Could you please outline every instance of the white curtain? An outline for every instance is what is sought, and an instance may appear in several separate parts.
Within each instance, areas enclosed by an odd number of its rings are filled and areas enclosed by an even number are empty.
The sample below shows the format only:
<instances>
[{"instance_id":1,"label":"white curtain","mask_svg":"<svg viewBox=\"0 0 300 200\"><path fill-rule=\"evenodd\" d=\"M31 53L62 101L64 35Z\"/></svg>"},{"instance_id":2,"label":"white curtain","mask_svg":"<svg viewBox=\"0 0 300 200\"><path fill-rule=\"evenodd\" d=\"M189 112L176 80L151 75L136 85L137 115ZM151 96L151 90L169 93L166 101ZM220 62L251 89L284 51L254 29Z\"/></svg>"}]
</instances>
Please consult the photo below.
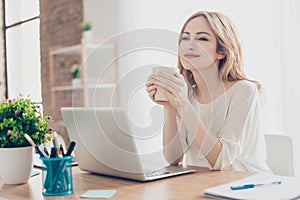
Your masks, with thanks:
<instances>
[{"instance_id":1,"label":"white curtain","mask_svg":"<svg viewBox=\"0 0 300 200\"><path fill-rule=\"evenodd\" d=\"M293 137L294 141L295 157L295 161L296 176L300 176L300 154L298 153L300 149L300 125L299 121L300 107L300 97L299 80L300 68L299 63L300 31L300 12L299 14L300 2L297 0L290 0L288 1L280 0L281 5L280 5L282 13L281 12L282 28L281 26L282 34L282 58L281 71L276 72L282 74L282 94L281 98L282 112L281 118L282 122L282 130L287 134Z\"/></svg>"},{"instance_id":2,"label":"white curtain","mask_svg":"<svg viewBox=\"0 0 300 200\"><path fill-rule=\"evenodd\" d=\"M300 97L300 90L298 89L299 81L298 75L300 72L299 64L297 63L297 59L300 43L300 24L298 20L300 19L300 13L296 10L300 5L299 0L266 0L262 2L256 1L249 1L250 8L255 11L249 17L253 19L251 23L252 30L249 34L250 38L257 37L257 41L252 41L244 37L245 42L251 49L248 48L248 55L246 52L246 71L255 79L261 81L265 89L266 98L265 105L265 127L266 133L285 134L291 136L294 142L295 175L300 177L300 159L299 155L300 145L300 130L297 113L300 113L300 107L299 103ZM253 54L255 56L249 57ZM253 61L248 60L253 59Z\"/></svg>"},{"instance_id":3,"label":"white curtain","mask_svg":"<svg viewBox=\"0 0 300 200\"><path fill-rule=\"evenodd\" d=\"M300 43L300 25L299 21L300 17L300 13L296 9L300 8L300 2L297 0L265 0L264 3L256 1L248 1L254 11L252 15L253 19L252 24L255 26L260 23L259 29L253 27L252 34L265 39L265 41L259 40L260 43L255 43L255 46L248 44L253 52L260 57L253 69L249 69L247 64L246 69L256 78L263 83L266 95L265 110L265 125L266 133L279 133L288 135L293 138L294 144L295 175L300 177L300 159L299 155L300 145L300 130L298 113L300 113L300 107L299 103L300 98L299 81L298 75L300 71L299 65L297 61ZM251 63L248 59L246 64ZM259 55L264 55L263 57Z\"/></svg>"}]
</instances>

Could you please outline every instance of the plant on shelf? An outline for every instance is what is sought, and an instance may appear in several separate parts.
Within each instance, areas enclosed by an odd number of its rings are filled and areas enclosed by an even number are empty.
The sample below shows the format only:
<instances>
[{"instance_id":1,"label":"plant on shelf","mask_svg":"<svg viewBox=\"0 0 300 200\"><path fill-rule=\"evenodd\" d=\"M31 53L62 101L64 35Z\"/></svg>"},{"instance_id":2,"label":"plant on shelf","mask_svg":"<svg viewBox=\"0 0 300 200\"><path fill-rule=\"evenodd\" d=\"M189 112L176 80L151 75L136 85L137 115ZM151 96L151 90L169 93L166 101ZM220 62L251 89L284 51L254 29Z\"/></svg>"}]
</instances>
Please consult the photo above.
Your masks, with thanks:
<instances>
[{"instance_id":1,"label":"plant on shelf","mask_svg":"<svg viewBox=\"0 0 300 200\"><path fill-rule=\"evenodd\" d=\"M70 70L71 74L72 74L72 78L74 79L78 79L80 77L80 73L79 66L78 64L73 64Z\"/></svg>"},{"instance_id":2,"label":"plant on shelf","mask_svg":"<svg viewBox=\"0 0 300 200\"><path fill-rule=\"evenodd\" d=\"M77 64L73 64L70 70L70 71L72 75L72 79L73 77L72 82L73 86L76 87L80 86L82 83L80 77L80 72L79 65Z\"/></svg>"},{"instance_id":3,"label":"plant on shelf","mask_svg":"<svg viewBox=\"0 0 300 200\"><path fill-rule=\"evenodd\" d=\"M90 31L92 29L92 25L88 22L85 21L80 24L80 25L83 31Z\"/></svg>"},{"instance_id":4,"label":"plant on shelf","mask_svg":"<svg viewBox=\"0 0 300 200\"><path fill-rule=\"evenodd\" d=\"M92 29L92 25L88 22L85 21L80 24L80 25L83 31L82 36L84 40L83 41L87 43L91 43L92 41L93 35L91 29Z\"/></svg>"},{"instance_id":5,"label":"plant on shelf","mask_svg":"<svg viewBox=\"0 0 300 200\"><path fill-rule=\"evenodd\" d=\"M24 136L24 134L28 134L32 138L33 142L37 145L43 144L51 139L51 133L53 129L49 126L48 122L52 121L51 116L43 116L42 111L39 105L31 101L30 97L24 98L21 93L17 98L12 100L4 98L0 106L0 148L7 148L22 147L31 146Z\"/></svg>"}]
</instances>

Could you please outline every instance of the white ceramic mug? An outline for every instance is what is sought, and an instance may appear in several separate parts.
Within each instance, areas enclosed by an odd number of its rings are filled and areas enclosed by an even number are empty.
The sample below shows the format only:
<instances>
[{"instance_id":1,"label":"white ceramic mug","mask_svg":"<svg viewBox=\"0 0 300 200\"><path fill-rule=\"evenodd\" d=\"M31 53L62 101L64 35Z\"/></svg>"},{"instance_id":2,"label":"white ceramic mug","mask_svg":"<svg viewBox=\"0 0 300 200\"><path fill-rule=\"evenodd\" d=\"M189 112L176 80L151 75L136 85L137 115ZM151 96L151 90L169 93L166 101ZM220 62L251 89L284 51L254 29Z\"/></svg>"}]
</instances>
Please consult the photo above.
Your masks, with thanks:
<instances>
[{"instance_id":1,"label":"white ceramic mug","mask_svg":"<svg viewBox=\"0 0 300 200\"><path fill-rule=\"evenodd\" d=\"M154 67L153 70L153 74L159 74L157 73L162 72L175 75L177 73L179 73L179 69L175 67L171 67L157 66L159 67ZM168 101L167 99L161 91L157 90L157 91L154 97L155 101Z\"/></svg>"}]
</instances>

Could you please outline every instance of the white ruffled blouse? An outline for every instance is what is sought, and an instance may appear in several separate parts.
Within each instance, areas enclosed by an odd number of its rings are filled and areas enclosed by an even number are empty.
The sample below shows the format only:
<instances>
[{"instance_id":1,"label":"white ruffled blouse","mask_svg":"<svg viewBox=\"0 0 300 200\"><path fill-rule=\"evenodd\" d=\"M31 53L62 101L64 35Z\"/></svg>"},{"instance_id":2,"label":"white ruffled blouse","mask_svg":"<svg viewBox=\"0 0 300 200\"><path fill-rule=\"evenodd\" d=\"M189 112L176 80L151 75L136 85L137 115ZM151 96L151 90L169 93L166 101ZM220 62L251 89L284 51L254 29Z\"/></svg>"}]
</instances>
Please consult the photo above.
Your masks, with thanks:
<instances>
[{"instance_id":1,"label":"white ruffled blouse","mask_svg":"<svg viewBox=\"0 0 300 200\"><path fill-rule=\"evenodd\" d=\"M236 83L223 94L208 104L202 104L195 100L195 98L190 98L192 104L199 114L201 119L208 129L210 133L216 136L222 144L222 147L220 153L214 166L211 166L197 145L192 140L186 129L178 117L177 119L182 146L185 152L184 159L184 163L190 165L195 165L207 167L213 170L219 170L228 169L238 171L263 172L271 172L266 163L266 154L264 137L260 123L260 97L256 85L249 81L243 80Z\"/></svg>"}]
</instances>

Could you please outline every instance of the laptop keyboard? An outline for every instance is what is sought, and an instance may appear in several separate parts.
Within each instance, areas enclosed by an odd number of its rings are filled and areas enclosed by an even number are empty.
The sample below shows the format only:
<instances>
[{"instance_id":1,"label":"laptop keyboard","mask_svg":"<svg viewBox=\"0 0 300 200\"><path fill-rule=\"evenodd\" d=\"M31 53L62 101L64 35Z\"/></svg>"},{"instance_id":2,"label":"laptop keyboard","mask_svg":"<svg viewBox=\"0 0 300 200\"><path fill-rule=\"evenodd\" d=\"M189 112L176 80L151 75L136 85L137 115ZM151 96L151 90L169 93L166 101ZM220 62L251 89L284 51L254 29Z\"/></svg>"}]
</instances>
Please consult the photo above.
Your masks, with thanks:
<instances>
[{"instance_id":1,"label":"laptop keyboard","mask_svg":"<svg viewBox=\"0 0 300 200\"><path fill-rule=\"evenodd\" d=\"M170 172L166 170L162 169L163 170L147 170L144 172L147 178L148 177L159 176L160 175L169 174Z\"/></svg>"}]
</instances>

